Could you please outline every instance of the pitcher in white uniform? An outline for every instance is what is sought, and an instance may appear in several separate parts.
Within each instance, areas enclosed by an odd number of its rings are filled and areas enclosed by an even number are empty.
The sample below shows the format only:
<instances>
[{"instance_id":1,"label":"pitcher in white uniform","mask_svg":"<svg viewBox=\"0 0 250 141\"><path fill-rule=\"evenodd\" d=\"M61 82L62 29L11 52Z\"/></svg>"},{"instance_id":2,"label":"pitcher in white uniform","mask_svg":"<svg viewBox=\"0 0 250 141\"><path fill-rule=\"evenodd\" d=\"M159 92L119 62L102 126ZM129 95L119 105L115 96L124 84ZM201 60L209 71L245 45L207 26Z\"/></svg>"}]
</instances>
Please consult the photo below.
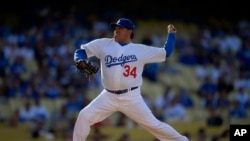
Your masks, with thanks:
<instances>
[{"instance_id":1,"label":"pitcher in white uniform","mask_svg":"<svg viewBox=\"0 0 250 141\"><path fill-rule=\"evenodd\" d=\"M135 25L130 19L122 18L115 23L111 23L111 26L114 30L112 38L102 38L93 40L86 44L82 44L80 48L75 51L74 56L74 61L87 59L94 56L100 59L101 73L101 79L104 88L101 93L79 112L74 128L73 135L73 141L85 141L90 133L91 125L102 121L115 112L121 112L134 121L158 139L162 141L188 141L188 138L182 135L168 124L157 119L145 103L143 97L142 97L140 88L143 82L142 75L144 65L148 63L163 62L170 56L175 46L175 39L176 29L171 23L167 28L168 32L165 44L161 47L157 47L134 43L132 41L134 34Z\"/></svg>"}]
</instances>

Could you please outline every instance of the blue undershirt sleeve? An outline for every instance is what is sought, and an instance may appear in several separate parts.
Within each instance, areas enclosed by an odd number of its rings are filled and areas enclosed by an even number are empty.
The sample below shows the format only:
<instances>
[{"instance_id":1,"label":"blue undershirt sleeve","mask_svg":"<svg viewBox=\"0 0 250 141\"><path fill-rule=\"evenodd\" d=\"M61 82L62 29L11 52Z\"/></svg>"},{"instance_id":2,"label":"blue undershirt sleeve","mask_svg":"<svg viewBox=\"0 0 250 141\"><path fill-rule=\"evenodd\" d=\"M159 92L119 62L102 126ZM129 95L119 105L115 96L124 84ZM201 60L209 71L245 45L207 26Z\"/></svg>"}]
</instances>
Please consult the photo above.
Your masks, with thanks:
<instances>
[{"instance_id":1,"label":"blue undershirt sleeve","mask_svg":"<svg viewBox=\"0 0 250 141\"><path fill-rule=\"evenodd\" d=\"M83 49L77 49L76 51L75 49L74 56L74 61L83 60L87 59L87 55L85 50Z\"/></svg>"},{"instance_id":2,"label":"blue undershirt sleeve","mask_svg":"<svg viewBox=\"0 0 250 141\"><path fill-rule=\"evenodd\" d=\"M164 45L164 48L166 52L166 58L168 58L172 53L175 46L175 40L176 42L175 34L173 33L169 33L166 41Z\"/></svg>"}]
</instances>

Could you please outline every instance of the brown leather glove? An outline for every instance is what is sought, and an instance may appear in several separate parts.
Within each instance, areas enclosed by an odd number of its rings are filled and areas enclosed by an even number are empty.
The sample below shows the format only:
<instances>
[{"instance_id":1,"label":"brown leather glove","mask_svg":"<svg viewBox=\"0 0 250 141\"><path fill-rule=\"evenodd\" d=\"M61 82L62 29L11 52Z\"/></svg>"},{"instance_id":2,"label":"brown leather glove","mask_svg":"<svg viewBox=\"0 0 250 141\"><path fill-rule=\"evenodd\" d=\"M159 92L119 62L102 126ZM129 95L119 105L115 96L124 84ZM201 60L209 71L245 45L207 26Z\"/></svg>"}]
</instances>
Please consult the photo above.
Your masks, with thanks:
<instances>
[{"instance_id":1,"label":"brown leather glove","mask_svg":"<svg viewBox=\"0 0 250 141\"><path fill-rule=\"evenodd\" d=\"M84 74L88 77L90 77L94 75L99 71L99 67L97 66L93 63L88 60L79 60L74 63L74 64L78 71Z\"/></svg>"}]
</instances>

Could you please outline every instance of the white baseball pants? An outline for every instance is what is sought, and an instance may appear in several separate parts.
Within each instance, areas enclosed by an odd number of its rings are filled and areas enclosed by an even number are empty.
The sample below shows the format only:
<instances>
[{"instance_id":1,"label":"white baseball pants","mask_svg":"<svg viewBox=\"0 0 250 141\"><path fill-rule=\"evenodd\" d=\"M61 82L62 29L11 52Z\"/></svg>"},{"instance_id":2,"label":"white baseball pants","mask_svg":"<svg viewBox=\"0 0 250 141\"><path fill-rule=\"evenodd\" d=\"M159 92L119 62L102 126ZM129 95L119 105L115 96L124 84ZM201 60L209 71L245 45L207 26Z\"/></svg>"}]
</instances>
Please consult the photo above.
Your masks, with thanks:
<instances>
[{"instance_id":1,"label":"white baseball pants","mask_svg":"<svg viewBox=\"0 0 250 141\"><path fill-rule=\"evenodd\" d=\"M127 93L118 95L108 92L104 89L92 102L79 112L75 125L73 135L73 141L85 141L90 132L90 126L105 119L115 112L119 111L123 113L142 127L149 132L158 139L162 141L188 141L187 137L183 136L179 133L176 130L166 123L160 121L153 115L151 111L145 103L141 95L140 87L138 89L131 91Z\"/></svg>"}]
</instances>

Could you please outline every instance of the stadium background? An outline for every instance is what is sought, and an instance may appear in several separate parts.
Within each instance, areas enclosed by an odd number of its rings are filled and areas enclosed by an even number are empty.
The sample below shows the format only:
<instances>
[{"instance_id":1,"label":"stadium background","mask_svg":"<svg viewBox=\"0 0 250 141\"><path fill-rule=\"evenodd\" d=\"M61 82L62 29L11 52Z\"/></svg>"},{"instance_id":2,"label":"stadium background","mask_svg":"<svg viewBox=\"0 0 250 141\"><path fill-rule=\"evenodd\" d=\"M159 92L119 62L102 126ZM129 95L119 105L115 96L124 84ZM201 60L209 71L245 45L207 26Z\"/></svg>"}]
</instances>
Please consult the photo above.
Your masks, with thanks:
<instances>
[{"instance_id":1,"label":"stadium background","mask_svg":"<svg viewBox=\"0 0 250 141\"><path fill-rule=\"evenodd\" d=\"M25 33L34 27L41 27L52 21L59 25L68 20L72 20L69 16L74 16L76 27L85 29L88 34L94 34L90 31L95 31L95 22L100 21L109 23L115 21L120 17L128 17L135 21L137 29L135 41L148 43L145 39L149 39L145 37L151 37L158 32L165 33L164 29L167 24L174 23L178 29L178 36L190 41L197 37L197 34L207 28L213 32L221 31L227 33L231 30L237 31L237 27L240 21L244 19L249 22L249 14L247 14L246 4L242 3L239 5L233 1L218 1L214 2L210 1L202 1L198 2L190 1L144 1L138 0L130 1L96 1L98 0L86 1L75 0L71 1L49 1L51 2L41 1L28 0L24 1L9 1L1 5L0 21L1 51L5 49L5 42L8 42L9 35L12 35ZM160 94L164 92L166 86L170 84L175 91L185 87L188 91L196 106L185 109L189 119L187 120L170 121L169 123L181 132L190 135L192 140L197 141L200 134L204 141L221 140L228 140L228 125L233 123L240 124L249 123L249 115L244 118L235 118L231 119L227 114L228 110L222 110L223 124L219 126L210 126L206 123L209 113L200 104L202 100L196 95L201 82L195 79L195 69L197 65L187 64L191 62L182 62L178 59L181 53L182 42L178 42L177 49L170 60L162 66L157 74L157 81L152 81L145 76L145 81L142 89L150 99L154 99ZM6 88L10 89L15 86L9 83L15 82L13 77L17 77L11 71L9 64L4 67L5 74L1 74L1 110L0 114L1 118L0 133L0 137L5 140L11 141L17 140L21 141L32 140L52 140L50 134L41 134L39 138L32 138L32 125L20 122L15 123L13 117L15 110L23 107L25 102L30 99L25 96L21 98L16 95L11 97L7 95L8 91ZM105 140L116 140L125 133L129 135L132 141L136 141L140 140L147 141L153 141L153 137L139 127L134 127L130 120L127 124L120 127L109 126L110 121L106 121L100 125L96 124L95 128L106 126L100 130L105 134L111 137ZM67 86L66 92L61 92L65 95L54 98L44 96L41 103L51 112L55 110L59 111L60 107L70 98L69 94L72 88ZM89 99L94 98L99 90L99 82L97 80L86 87L85 81L80 79L72 79L76 82L69 83L78 83L84 86L84 95L87 95ZM33 63L39 66L40 62L48 61L43 56L41 61L35 57L28 69L34 69ZM71 131L66 131L61 131L60 134L65 134L59 136L56 140L67 141L67 132L70 136ZM72 46L72 50L77 47L78 43L73 44L76 39L72 38L68 44ZM234 33L246 43L248 39L244 37L238 32ZM54 39L48 37L47 40L43 40L48 46L53 44L49 41ZM6 58L12 63L12 55ZM110 35L110 31L105 30L107 35ZM202 137L203 130L207 136ZM59 42L67 42L65 41L60 38ZM93 36L103 36L96 33ZM228 97L234 98L232 94ZM32 104L35 100L31 98ZM246 111L249 113L249 106ZM42 78L37 78L38 82ZM247 93L249 97L249 87ZM246 72L249 74L249 68ZM248 74L246 78L250 79ZM66 124L70 123L69 119ZM235 94L235 91L230 92ZM228 56L234 58L235 56ZM63 85L58 87L64 87ZM111 118L117 118L116 116ZM19 5L16 7L12 6Z\"/></svg>"}]
</instances>

